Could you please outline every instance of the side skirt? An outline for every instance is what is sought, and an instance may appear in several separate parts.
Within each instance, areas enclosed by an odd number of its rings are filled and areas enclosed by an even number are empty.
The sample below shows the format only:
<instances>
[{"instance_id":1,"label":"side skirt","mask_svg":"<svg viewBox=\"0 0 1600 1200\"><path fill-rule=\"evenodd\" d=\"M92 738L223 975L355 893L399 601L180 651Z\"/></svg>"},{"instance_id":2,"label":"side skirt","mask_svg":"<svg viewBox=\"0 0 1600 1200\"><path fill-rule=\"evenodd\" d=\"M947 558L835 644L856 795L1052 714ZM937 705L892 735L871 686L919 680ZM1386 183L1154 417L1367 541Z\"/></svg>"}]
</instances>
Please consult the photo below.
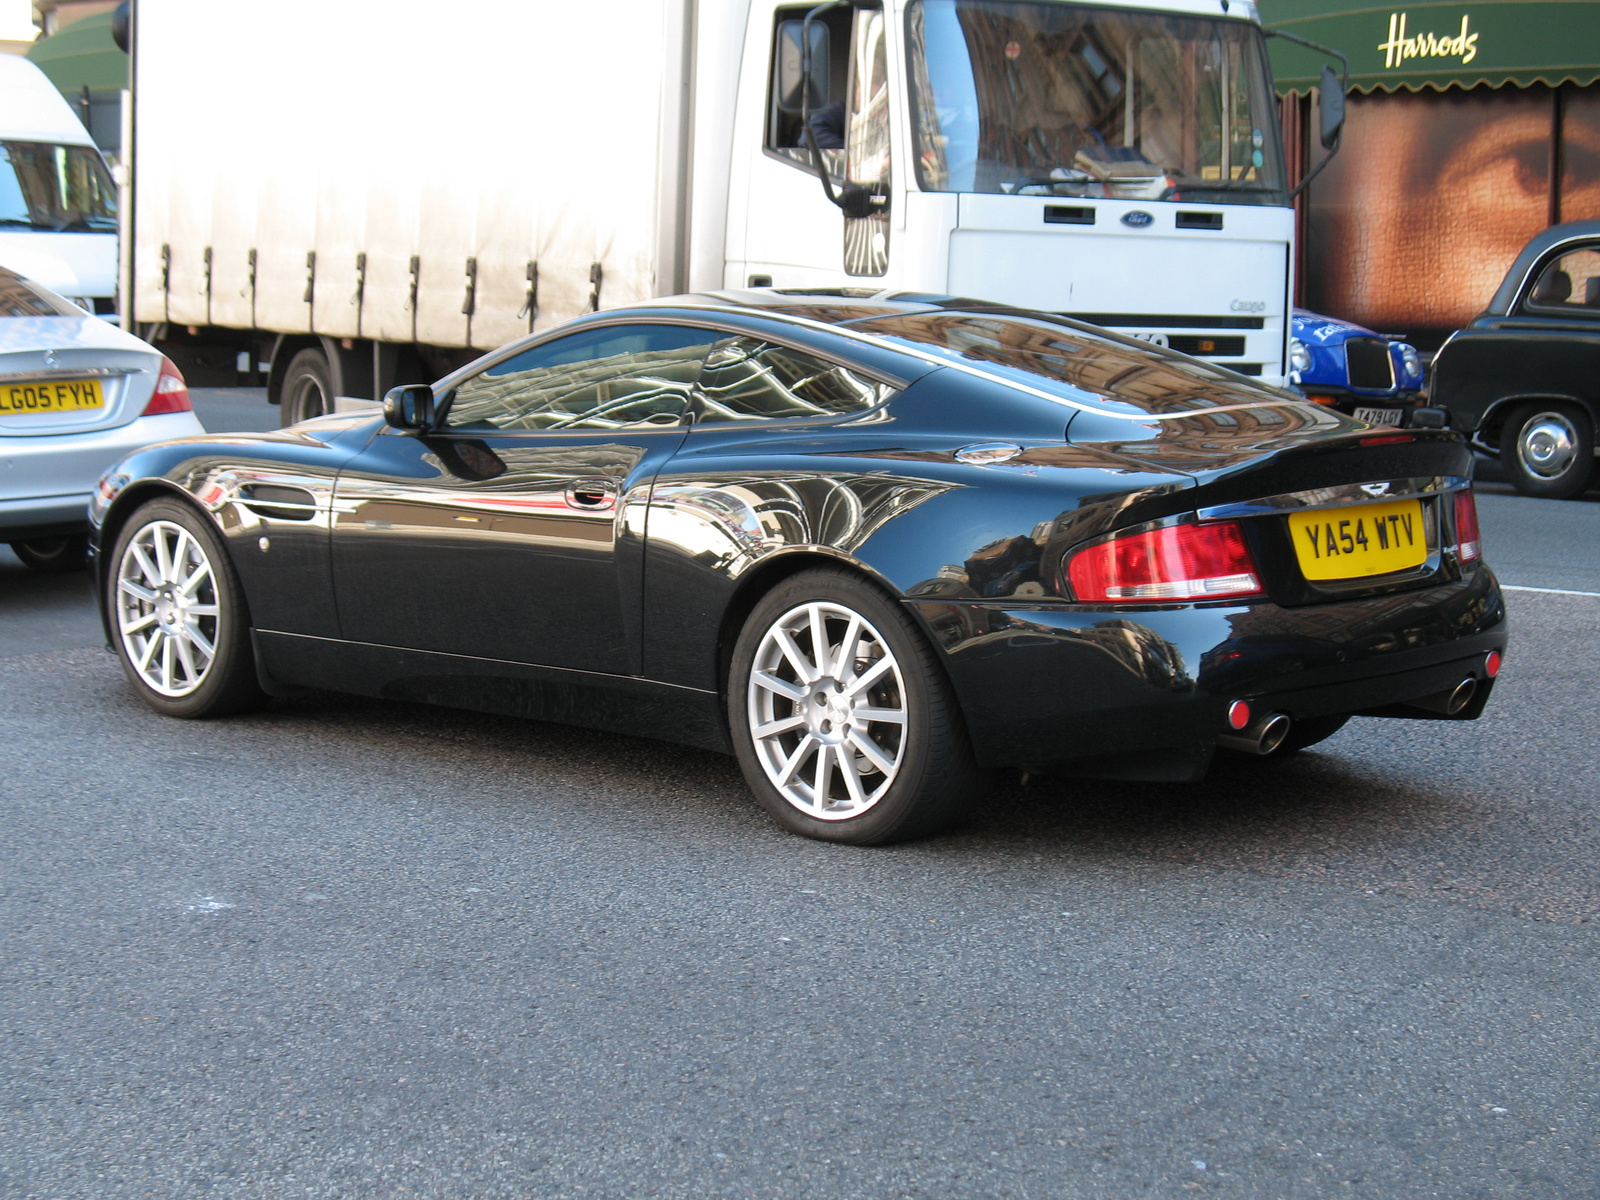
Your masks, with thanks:
<instances>
[{"instance_id":1,"label":"side skirt","mask_svg":"<svg viewBox=\"0 0 1600 1200\"><path fill-rule=\"evenodd\" d=\"M278 695L297 687L337 691L386 699L416 702L578 726L684 744L727 754L732 752L718 695L710 692L664 684L635 677L616 676L268 631L255 631L258 668Z\"/></svg>"}]
</instances>

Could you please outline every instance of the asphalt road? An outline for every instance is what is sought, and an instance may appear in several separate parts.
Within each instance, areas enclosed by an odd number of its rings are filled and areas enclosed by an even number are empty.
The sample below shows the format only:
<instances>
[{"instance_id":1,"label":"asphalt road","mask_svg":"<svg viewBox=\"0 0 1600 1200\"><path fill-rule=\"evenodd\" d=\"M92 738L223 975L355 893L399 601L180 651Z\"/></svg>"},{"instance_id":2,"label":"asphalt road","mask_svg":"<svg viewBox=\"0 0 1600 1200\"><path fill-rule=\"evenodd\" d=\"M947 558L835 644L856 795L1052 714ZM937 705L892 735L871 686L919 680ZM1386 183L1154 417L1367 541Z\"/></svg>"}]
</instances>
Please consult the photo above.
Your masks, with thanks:
<instances>
[{"instance_id":1,"label":"asphalt road","mask_svg":"<svg viewBox=\"0 0 1600 1200\"><path fill-rule=\"evenodd\" d=\"M1514 642L1488 715L1473 725L1357 720L1319 749L1283 763L1231 763L1198 787L1006 780L962 834L871 852L784 837L753 808L730 760L648 741L413 706L316 696L217 723L166 721L140 705L103 649L80 582L38 578L0 562L0 691L6 701L0 856L0 1197L1107 1197L1600 1197L1597 938L1600 934L1600 770L1595 760L1600 597L1513 591ZM1489 559L1517 586L1593 592L1600 503L1547 504L1489 491L1481 499Z\"/></svg>"}]
</instances>

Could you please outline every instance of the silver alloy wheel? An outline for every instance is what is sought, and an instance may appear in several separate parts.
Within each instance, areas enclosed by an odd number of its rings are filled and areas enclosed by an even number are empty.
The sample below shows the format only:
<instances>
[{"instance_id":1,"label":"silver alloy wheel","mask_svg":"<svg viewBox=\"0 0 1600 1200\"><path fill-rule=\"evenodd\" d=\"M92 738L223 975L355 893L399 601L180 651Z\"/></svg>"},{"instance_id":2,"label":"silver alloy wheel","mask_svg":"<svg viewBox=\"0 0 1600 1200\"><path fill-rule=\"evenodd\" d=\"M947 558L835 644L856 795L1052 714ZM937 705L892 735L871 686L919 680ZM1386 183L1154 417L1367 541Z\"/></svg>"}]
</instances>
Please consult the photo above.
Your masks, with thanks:
<instances>
[{"instance_id":1,"label":"silver alloy wheel","mask_svg":"<svg viewBox=\"0 0 1600 1200\"><path fill-rule=\"evenodd\" d=\"M1569 418L1560 412L1542 412L1524 422L1518 437L1517 454L1523 466L1532 474L1545 479L1558 478L1571 467L1578 450L1578 434Z\"/></svg>"},{"instance_id":2,"label":"silver alloy wheel","mask_svg":"<svg viewBox=\"0 0 1600 1200\"><path fill-rule=\"evenodd\" d=\"M811 817L833 822L859 816L881 800L893 783L904 756L907 719L905 689L899 666L882 635L863 616L838 603L814 600L790 610L769 626L756 650L747 688L748 718L756 755L771 783L789 804Z\"/></svg>"},{"instance_id":3,"label":"silver alloy wheel","mask_svg":"<svg viewBox=\"0 0 1600 1200\"><path fill-rule=\"evenodd\" d=\"M202 545L188 530L173 522L158 519L139 529L125 547L117 571L116 616L123 650L142 681L156 693L173 698L190 695L205 681L215 659L220 609L213 567Z\"/></svg>"}]
</instances>

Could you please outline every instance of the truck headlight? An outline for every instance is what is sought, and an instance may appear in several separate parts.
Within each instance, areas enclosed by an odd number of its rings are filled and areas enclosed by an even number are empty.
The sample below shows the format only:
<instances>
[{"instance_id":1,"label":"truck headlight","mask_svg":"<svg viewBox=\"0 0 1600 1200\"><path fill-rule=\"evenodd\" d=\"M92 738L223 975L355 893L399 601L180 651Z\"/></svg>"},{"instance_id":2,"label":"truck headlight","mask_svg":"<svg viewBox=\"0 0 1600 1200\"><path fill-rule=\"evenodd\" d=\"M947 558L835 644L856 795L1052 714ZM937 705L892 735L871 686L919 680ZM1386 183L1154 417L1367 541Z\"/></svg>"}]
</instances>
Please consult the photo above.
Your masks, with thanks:
<instances>
[{"instance_id":1,"label":"truck headlight","mask_svg":"<svg viewBox=\"0 0 1600 1200\"><path fill-rule=\"evenodd\" d=\"M1312 364L1312 357L1308 348L1298 339L1290 339L1288 359L1291 370L1299 372L1310 371Z\"/></svg>"}]
</instances>

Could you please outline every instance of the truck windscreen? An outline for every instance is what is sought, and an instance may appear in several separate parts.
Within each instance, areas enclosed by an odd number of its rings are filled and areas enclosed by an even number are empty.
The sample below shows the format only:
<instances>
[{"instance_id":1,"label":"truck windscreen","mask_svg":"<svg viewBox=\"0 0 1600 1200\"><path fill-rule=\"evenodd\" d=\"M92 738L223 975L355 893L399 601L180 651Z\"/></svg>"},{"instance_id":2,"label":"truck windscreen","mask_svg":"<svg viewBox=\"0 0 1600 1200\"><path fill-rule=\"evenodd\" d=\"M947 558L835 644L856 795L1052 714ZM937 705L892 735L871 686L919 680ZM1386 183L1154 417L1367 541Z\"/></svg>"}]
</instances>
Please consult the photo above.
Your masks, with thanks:
<instances>
[{"instance_id":1,"label":"truck windscreen","mask_svg":"<svg viewBox=\"0 0 1600 1200\"><path fill-rule=\"evenodd\" d=\"M917 172L923 190L1283 205L1285 196L1277 115L1260 32L1247 22L1022 0L914 0L907 12Z\"/></svg>"},{"instance_id":2,"label":"truck windscreen","mask_svg":"<svg viewBox=\"0 0 1600 1200\"><path fill-rule=\"evenodd\" d=\"M0 229L28 228L38 231L115 233L117 229L116 188L99 153L93 147L30 142L0 141Z\"/></svg>"}]
</instances>

